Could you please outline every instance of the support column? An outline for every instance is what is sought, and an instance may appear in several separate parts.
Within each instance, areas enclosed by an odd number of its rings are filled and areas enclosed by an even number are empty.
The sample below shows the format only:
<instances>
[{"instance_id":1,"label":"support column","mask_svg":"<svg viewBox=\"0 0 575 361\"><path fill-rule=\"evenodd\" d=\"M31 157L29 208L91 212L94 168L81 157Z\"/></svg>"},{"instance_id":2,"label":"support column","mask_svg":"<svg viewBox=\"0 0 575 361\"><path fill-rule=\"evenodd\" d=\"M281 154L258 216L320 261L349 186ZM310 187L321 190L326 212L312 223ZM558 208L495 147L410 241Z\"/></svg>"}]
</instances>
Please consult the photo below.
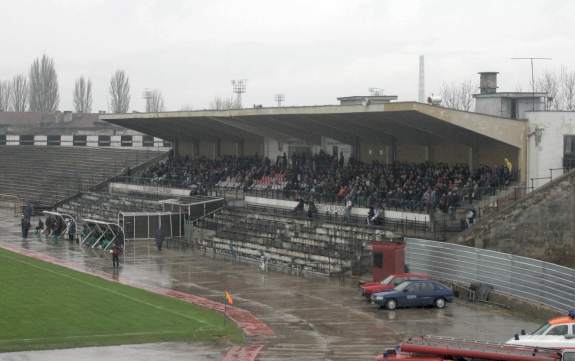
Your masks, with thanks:
<instances>
[{"instance_id":1,"label":"support column","mask_svg":"<svg viewBox=\"0 0 575 361\"><path fill-rule=\"evenodd\" d=\"M215 156L216 158L220 158L221 156L221 139L217 139L215 146L216 147L215 152Z\"/></svg>"},{"instance_id":2,"label":"support column","mask_svg":"<svg viewBox=\"0 0 575 361\"><path fill-rule=\"evenodd\" d=\"M398 150L397 141L394 137L390 146L391 154L390 153L391 162L394 162L398 160Z\"/></svg>"},{"instance_id":3,"label":"support column","mask_svg":"<svg viewBox=\"0 0 575 361\"><path fill-rule=\"evenodd\" d=\"M427 158L426 158L428 162L434 162L435 160L434 148L433 145L427 145L426 148Z\"/></svg>"},{"instance_id":4,"label":"support column","mask_svg":"<svg viewBox=\"0 0 575 361\"><path fill-rule=\"evenodd\" d=\"M193 143L193 158L199 158L200 156L200 144L198 140L194 140Z\"/></svg>"},{"instance_id":5,"label":"support column","mask_svg":"<svg viewBox=\"0 0 575 361\"><path fill-rule=\"evenodd\" d=\"M360 138L356 136L354 140L354 143L352 149L352 157L357 160L361 161L361 155Z\"/></svg>"},{"instance_id":6,"label":"support column","mask_svg":"<svg viewBox=\"0 0 575 361\"><path fill-rule=\"evenodd\" d=\"M470 171L472 172L479 167L479 146L477 145L471 145L473 146L468 146L468 166Z\"/></svg>"}]
</instances>

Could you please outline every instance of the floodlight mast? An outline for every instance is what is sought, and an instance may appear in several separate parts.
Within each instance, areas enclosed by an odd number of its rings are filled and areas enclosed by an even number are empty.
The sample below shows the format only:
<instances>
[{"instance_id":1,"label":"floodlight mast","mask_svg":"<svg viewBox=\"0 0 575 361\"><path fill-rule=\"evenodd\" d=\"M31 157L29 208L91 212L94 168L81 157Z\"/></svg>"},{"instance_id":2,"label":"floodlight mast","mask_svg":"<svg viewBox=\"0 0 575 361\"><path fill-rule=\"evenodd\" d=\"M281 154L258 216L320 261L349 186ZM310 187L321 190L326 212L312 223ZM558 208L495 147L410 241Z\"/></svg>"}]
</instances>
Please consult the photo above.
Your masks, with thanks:
<instances>
[{"instance_id":1,"label":"floodlight mast","mask_svg":"<svg viewBox=\"0 0 575 361\"><path fill-rule=\"evenodd\" d=\"M285 101L285 95L280 93L281 94L276 94L274 97L274 99L277 105L277 107L281 107L283 102Z\"/></svg>"},{"instance_id":2,"label":"floodlight mast","mask_svg":"<svg viewBox=\"0 0 575 361\"><path fill-rule=\"evenodd\" d=\"M516 58L510 58L513 60L530 60L531 67L532 93L532 110L535 111L535 92L534 71L534 67L533 60L552 60L552 58L538 57L518 57Z\"/></svg>"},{"instance_id":3,"label":"floodlight mast","mask_svg":"<svg viewBox=\"0 0 575 361\"><path fill-rule=\"evenodd\" d=\"M143 94L142 96L145 101L145 110L146 112L150 112L150 101L152 97L152 92L150 89L146 88L145 88L142 94Z\"/></svg>"},{"instance_id":4,"label":"floodlight mast","mask_svg":"<svg viewBox=\"0 0 575 361\"><path fill-rule=\"evenodd\" d=\"M233 91L236 95L236 106L241 109L242 107L242 94L246 92L246 87L247 79L240 79L236 80L232 80L231 82Z\"/></svg>"}]
</instances>

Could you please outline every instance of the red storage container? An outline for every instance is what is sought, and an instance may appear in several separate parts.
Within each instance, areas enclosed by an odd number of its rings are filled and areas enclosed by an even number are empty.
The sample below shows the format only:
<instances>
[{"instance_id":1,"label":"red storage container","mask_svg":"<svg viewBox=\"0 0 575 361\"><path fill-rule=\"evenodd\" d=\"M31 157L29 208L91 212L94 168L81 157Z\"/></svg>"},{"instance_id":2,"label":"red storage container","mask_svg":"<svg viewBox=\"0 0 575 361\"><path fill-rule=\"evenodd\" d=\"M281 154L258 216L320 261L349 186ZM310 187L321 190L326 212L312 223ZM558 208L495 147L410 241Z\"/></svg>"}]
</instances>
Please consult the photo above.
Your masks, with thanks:
<instances>
[{"instance_id":1,"label":"red storage container","mask_svg":"<svg viewBox=\"0 0 575 361\"><path fill-rule=\"evenodd\" d=\"M405 244L394 242L388 242L372 241L373 267L372 265L373 282L379 282L392 274L401 273L405 272Z\"/></svg>"}]
</instances>

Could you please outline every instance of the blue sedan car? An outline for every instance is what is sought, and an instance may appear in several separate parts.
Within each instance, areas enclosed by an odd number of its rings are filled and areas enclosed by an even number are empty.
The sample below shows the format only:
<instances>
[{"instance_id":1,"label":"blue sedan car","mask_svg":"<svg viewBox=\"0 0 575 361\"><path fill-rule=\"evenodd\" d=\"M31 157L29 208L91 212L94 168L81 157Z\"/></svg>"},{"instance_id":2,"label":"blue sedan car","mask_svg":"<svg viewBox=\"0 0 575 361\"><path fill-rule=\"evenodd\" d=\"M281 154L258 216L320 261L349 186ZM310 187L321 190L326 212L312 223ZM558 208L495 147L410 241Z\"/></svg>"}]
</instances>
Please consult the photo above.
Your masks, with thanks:
<instances>
[{"instance_id":1,"label":"blue sedan car","mask_svg":"<svg viewBox=\"0 0 575 361\"><path fill-rule=\"evenodd\" d=\"M411 307L434 306L438 308L444 308L447 302L451 302L454 296L453 290L436 281L428 280L415 280L403 282L392 290L376 293L371 296L372 303L391 310L401 307Z\"/></svg>"}]
</instances>

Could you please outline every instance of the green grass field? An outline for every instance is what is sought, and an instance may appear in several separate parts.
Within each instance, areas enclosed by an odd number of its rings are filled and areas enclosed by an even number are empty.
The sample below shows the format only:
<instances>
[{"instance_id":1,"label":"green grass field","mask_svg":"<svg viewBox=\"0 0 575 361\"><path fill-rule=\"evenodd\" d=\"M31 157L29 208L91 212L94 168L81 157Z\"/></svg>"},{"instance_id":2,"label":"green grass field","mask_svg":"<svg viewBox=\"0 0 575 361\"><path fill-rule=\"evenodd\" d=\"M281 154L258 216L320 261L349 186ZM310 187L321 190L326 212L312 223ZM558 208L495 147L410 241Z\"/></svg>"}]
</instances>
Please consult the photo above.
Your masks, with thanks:
<instances>
[{"instance_id":1,"label":"green grass field","mask_svg":"<svg viewBox=\"0 0 575 361\"><path fill-rule=\"evenodd\" d=\"M230 341L236 343L243 342L243 334L236 325L228 321L225 327L222 315L214 311L206 310L186 302L111 282L99 278L33 259L0 249L0 352L26 350L64 348L87 346L169 341Z\"/></svg>"}]
</instances>

